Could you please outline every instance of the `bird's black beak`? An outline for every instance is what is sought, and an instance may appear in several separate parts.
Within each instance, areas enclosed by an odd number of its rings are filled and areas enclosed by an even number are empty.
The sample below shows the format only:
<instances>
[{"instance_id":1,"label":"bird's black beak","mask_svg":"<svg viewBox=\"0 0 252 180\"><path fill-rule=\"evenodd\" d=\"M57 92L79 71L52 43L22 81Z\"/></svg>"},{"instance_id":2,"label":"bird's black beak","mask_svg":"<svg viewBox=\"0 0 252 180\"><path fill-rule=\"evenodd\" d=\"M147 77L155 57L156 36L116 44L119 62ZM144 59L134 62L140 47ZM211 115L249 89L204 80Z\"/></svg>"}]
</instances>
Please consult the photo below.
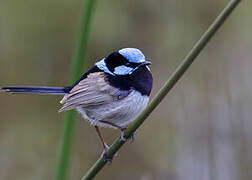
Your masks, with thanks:
<instances>
[{"instance_id":1,"label":"bird's black beak","mask_svg":"<svg viewBox=\"0 0 252 180\"><path fill-rule=\"evenodd\" d=\"M145 61L141 63L140 66L149 65L153 64L149 61Z\"/></svg>"}]
</instances>

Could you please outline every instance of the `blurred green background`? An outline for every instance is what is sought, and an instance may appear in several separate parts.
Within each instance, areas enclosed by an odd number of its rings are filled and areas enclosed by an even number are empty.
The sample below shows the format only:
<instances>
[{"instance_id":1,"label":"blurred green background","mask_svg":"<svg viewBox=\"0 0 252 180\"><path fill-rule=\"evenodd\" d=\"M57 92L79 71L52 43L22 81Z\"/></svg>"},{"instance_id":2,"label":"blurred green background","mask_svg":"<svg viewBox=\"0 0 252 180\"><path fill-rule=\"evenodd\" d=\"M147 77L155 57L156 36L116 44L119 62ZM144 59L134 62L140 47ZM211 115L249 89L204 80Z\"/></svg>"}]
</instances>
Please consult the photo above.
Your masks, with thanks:
<instances>
[{"instance_id":1,"label":"blurred green background","mask_svg":"<svg viewBox=\"0 0 252 180\"><path fill-rule=\"evenodd\" d=\"M251 119L252 95L252 60L252 26L251 22L252 10L252 1L244 0L238 7L217 34L211 41L182 79L137 132L136 139L133 144L128 144L121 149L111 165L104 168L95 179L146 180L211 180L235 180L240 179L245 180L252 179L252 123ZM104 1L97 1L92 23L87 56L89 67L112 51L127 47L138 47L153 64L151 67L154 78L154 87L152 96L157 92L182 59L226 4L229 0L196 0L192 1L174 0L134 0L120 1L116 0ZM51 0L38 1L26 0L0 0L0 85L34 85L67 86L71 56L73 49L83 1ZM60 96L18 95L10 95L2 93L0 97L0 180L49 180L54 178L57 161L57 153L60 143L62 128L62 114L58 114ZM71 166L68 179L79 179L96 160L101 155L102 147L93 127L92 127L78 116L71 158ZM103 134L110 144L121 132L109 129L102 129Z\"/></svg>"}]
</instances>

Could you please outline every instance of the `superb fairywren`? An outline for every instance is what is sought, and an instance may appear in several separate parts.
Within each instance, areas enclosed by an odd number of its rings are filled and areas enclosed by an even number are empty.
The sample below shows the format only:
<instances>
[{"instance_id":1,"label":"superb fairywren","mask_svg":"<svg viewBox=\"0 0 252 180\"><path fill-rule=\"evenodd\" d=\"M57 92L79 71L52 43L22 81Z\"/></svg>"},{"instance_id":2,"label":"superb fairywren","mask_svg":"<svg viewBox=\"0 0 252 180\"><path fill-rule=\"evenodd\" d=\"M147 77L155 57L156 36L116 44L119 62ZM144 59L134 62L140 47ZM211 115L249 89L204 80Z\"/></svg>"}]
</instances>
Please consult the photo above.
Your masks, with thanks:
<instances>
[{"instance_id":1,"label":"superb fairywren","mask_svg":"<svg viewBox=\"0 0 252 180\"><path fill-rule=\"evenodd\" d=\"M145 57L141 51L135 48L125 48L110 54L106 57L98 62L75 83L71 86L65 87L43 87L21 86L8 86L0 87L0 91L15 93L47 94L64 94L64 98L59 102L63 105L59 112L74 109L81 113L84 119L88 120L95 128L103 144L104 150L106 150L107 146L102 137L99 130L99 127L108 127L117 128L124 132L126 125L134 120L137 116L147 105L149 100L149 96L152 88L152 76L149 67L148 67L151 63L145 60ZM122 135L122 139L124 139L123 134Z\"/></svg>"}]
</instances>

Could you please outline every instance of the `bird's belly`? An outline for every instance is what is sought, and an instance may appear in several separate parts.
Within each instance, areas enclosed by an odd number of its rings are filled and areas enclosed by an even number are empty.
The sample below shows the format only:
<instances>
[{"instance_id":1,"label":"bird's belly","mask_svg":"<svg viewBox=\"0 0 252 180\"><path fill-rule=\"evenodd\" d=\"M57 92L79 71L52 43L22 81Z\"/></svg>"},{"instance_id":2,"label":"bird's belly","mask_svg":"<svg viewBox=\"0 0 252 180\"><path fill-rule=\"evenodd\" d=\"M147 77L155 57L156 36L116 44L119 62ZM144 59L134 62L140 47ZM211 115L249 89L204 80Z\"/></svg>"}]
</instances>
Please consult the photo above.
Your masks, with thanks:
<instances>
[{"instance_id":1,"label":"bird's belly","mask_svg":"<svg viewBox=\"0 0 252 180\"><path fill-rule=\"evenodd\" d=\"M125 125L129 123L135 119L139 114L147 105L149 100L149 96L143 96L137 91L132 91L128 96L120 100L115 101L108 104L101 105L88 107L78 107L77 110L82 114L83 118L89 121L90 121L91 125L95 126L108 127L114 127L106 123L100 122L101 121L106 121L112 124L118 125L120 126Z\"/></svg>"}]
</instances>

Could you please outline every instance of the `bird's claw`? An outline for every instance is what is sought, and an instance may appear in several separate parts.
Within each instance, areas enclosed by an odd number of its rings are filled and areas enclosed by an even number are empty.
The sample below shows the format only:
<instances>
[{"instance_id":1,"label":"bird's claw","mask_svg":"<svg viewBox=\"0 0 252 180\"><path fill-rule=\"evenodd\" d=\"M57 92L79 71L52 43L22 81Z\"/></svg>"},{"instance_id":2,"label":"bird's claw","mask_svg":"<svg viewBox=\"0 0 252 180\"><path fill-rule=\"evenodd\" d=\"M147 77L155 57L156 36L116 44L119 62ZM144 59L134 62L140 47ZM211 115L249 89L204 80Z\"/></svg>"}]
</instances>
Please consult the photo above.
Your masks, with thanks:
<instances>
[{"instance_id":1,"label":"bird's claw","mask_svg":"<svg viewBox=\"0 0 252 180\"><path fill-rule=\"evenodd\" d=\"M101 156L104 162L109 162L107 163L111 164L113 160L113 156L112 158L107 157L106 154L107 151L105 150L103 151Z\"/></svg>"},{"instance_id":2,"label":"bird's claw","mask_svg":"<svg viewBox=\"0 0 252 180\"><path fill-rule=\"evenodd\" d=\"M136 135L135 131L130 137L125 137L125 131L124 131L126 128L125 129L121 131L121 140L125 142L129 141L127 140L132 140L129 142L133 143L135 139L135 133Z\"/></svg>"},{"instance_id":3,"label":"bird's claw","mask_svg":"<svg viewBox=\"0 0 252 180\"><path fill-rule=\"evenodd\" d=\"M106 154L109 148L110 147L106 144L105 143L105 147L101 155L101 156L104 161L105 162L109 162L107 163L111 164L113 160L113 157L118 155L118 153L116 153L111 157L107 157Z\"/></svg>"}]
</instances>

